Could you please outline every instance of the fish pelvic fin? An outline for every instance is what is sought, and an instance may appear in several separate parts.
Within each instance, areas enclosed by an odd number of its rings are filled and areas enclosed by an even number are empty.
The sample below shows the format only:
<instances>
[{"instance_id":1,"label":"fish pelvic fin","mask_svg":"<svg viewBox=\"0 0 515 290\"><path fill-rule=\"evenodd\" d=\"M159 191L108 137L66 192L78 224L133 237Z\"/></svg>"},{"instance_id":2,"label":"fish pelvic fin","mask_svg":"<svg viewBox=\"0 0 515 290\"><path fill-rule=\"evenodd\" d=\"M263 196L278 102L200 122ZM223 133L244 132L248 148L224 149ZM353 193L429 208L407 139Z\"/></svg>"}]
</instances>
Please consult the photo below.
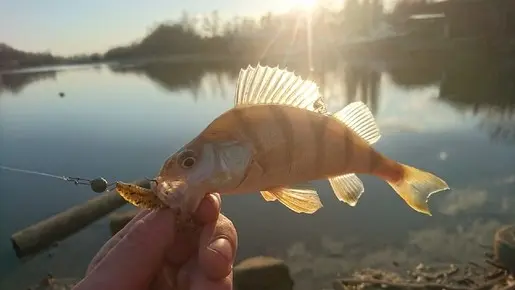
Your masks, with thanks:
<instances>
[{"instance_id":1,"label":"fish pelvic fin","mask_svg":"<svg viewBox=\"0 0 515 290\"><path fill-rule=\"evenodd\" d=\"M345 125L351 129L359 136L364 139L367 143L371 145L375 143L379 140L381 136L380 131L371 111L369 109L363 102L358 101L349 104L339 111L338 111L332 115L334 117L345 124Z\"/></svg>"},{"instance_id":2,"label":"fish pelvic fin","mask_svg":"<svg viewBox=\"0 0 515 290\"><path fill-rule=\"evenodd\" d=\"M277 197L273 194L267 191L260 191L261 194L264 200L269 202L274 201L278 200L277 199Z\"/></svg>"},{"instance_id":3,"label":"fish pelvic fin","mask_svg":"<svg viewBox=\"0 0 515 290\"><path fill-rule=\"evenodd\" d=\"M317 111L319 106L324 106L318 86L315 82L308 80L304 80L293 72L275 67L262 66L258 64L256 67L249 66L245 69L240 70L236 86L235 101L235 107L246 105L271 104L287 105L312 111Z\"/></svg>"},{"instance_id":4,"label":"fish pelvic fin","mask_svg":"<svg viewBox=\"0 0 515 290\"><path fill-rule=\"evenodd\" d=\"M438 177L430 173L404 164L400 164L403 169L403 177L397 181L386 181L404 200L408 205L416 211L432 216L427 202L434 193L450 189L447 183Z\"/></svg>"},{"instance_id":5,"label":"fish pelvic fin","mask_svg":"<svg viewBox=\"0 0 515 290\"><path fill-rule=\"evenodd\" d=\"M263 198L268 201L272 201L277 200L285 206L291 210L297 213L304 213L311 214L315 212L323 206L317 193L315 190L307 189L298 189L282 187L269 189L265 191L261 191Z\"/></svg>"},{"instance_id":6,"label":"fish pelvic fin","mask_svg":"<svg viewBox=\"0 0 515 290\"><path fill-rule=\"evenodd\" d=\"M351 173L352 174L347 174L330 178L328 180L336 196L339 200L344 202L351 206L355 206L364 191L364 187L362 182L355 174Z\"/></svg>"},{"instance_id":7,"label":"fish pelvic fin","mask_svg":"<svg viewBox=\"0 0 515 290\"><path fill-rule=\"evenodd\" d=\"M161 208L166 206L154 193L151 189L144 188L133 184L120 182L116 182L116 189L120 196L130 203L137 207L145 209L154 209Z\"/></svg>"}]
</instances>

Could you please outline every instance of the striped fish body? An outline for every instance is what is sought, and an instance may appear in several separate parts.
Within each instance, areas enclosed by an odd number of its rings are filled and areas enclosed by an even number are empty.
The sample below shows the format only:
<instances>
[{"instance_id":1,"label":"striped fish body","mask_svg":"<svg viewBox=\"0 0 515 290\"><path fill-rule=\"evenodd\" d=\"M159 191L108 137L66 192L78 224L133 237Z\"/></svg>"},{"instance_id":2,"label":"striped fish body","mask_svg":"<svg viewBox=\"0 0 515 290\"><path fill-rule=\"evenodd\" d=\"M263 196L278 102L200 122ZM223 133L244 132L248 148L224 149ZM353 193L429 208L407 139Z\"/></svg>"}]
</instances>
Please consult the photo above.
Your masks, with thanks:
<instances>
[{"instance_id":1,"label":"striped fish body","mask_svg":"<svg viewBox=\"0 0 515 290\"><path fill-rule=\"evenodd\" d=\"M217 122L225 123L224 128L232 128L231 137L245 143L251 144L253 150L252 161L246 171L245 178L239 186L233 189L227 189L224 193L237 193L255 191L281 186L285 186L352 173L380 174L394 178L400 174L401 167L376 151L363 139L341 121L332 116L290 106L273 104L247 106L235 108L229 111L212 124L217 127Z\"/></svg>"},{"instance_id":2,"label":"striped fish body","mask_svg":"<svg viewBox=\"0 0 515 290\"><path fill-rule=\"evenodd\" d=\"M258 191L266 201L278 201L294 212L312 214L323 206L315 189L297 185L314 180L327 178L337 198L351 206L355 206L364 191L364 185L356 174L372 174L386 181L394 190L414 210L430 215L427 200L434 193L449 189L447 183L431 173L396 162L374 150L371 145L379 140L380 134L372 113L363 102L355 102L332 114L326 113L317 86L314 82L302 79L291 72L277 68L257 66L241 70L237 83L234 108L223 113L195 138L166 160L157 176L151 191L119 183L116 188L126 200L140 207L155 208L165 206L180 209L182 213L190 214L195 211L206 192L219 192L224 195Z\"/></svg>"}]
</instances>

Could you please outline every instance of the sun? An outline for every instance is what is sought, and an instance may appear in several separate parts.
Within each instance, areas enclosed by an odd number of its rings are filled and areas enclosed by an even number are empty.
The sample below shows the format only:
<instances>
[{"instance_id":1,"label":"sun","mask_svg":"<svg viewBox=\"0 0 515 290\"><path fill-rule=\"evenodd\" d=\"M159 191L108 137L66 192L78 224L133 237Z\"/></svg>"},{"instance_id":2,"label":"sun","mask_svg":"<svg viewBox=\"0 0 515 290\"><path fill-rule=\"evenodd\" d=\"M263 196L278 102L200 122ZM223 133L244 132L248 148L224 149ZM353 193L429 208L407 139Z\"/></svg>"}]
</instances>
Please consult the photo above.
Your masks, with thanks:
<instances>
[{"instance_id":1,"label":"sun","mask_svg":"<svg viewBox=\"0 0 515 290\"><path fill-rule=\"evenodd\" d=\"M293 5L297 5L304 10L311 10L316 6L317 2L317 0L295 0L291 2L293 2Z\"/></svg>"}]
</instances>

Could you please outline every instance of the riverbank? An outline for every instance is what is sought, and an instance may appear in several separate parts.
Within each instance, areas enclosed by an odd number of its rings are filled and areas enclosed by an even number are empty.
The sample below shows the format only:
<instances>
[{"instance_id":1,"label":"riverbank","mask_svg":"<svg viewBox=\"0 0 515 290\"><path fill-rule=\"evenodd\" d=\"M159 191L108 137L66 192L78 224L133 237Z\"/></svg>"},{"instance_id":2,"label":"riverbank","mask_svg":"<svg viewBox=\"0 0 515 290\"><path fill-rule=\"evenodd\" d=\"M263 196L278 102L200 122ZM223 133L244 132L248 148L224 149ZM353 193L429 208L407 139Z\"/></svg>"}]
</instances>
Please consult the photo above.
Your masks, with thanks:
<instances>
[{"instance_id":1,"label":"riverbank","mask_svg":"<svg viewBox=\"0 0 515 290\"><path fill-rule=\"evenodd\" d=\"M424 38L408 36L392 36L384 39L338 44L329 41L312 47L300 49L285 48L281 50L265 51L259 54L252 50L230 49L221 53L188 53L153 56L136 55L129 57L103 58L52 61L47 63L43 62L36 64L22 64L14 61L10 64L0 65L0 73L14 71L35 69L47 66L58 67L102 64L132 66L144 63L155 62L180 63L189 63L197 65L216 63L230 63L253 64L259 62L268 62L278 64L283 64L287 62L305 62L316 66L318 62L331 62L343 60L351 62L357 59L366 59L370 61L376 61L392 63L399 62L415 62L466 63L472 61L496 61L513 63L515 59L515 41L507 39L500 42L492 42L487 39L479 37L458 39L432 38Z\"/></svg>"},{"instance_id":2,"label":"riverbank","mask_svg":"<svg viewBox=\"0 0 515 290\"><path fill-rule=\"evenodd\" d=\"M499 245L504 242L499 240L499 236L506 234L512 235L515 231L515 226L501 228L495 235L493 248L482 245L477 245L486 249L484 261L469 261L460 265L441 263L437 265L426 265L421 263L412 269L403 271L401 266L392 261L399 270L395 271L373 268L358 269L348 277L335 279L330 283L323 283L331 286L335 290L395 289L400 290L416 289L477 290L506 290L515 289L515 279L513 275L513 264L507 265L502 263L506 258L511 259L515 245L509 243L508 247L512 247L511 252L503 253L509 255L499 257ZM238 290L259 290L263 289L280 290L307 289L295 281L291 274L291 270L285 261L272 257L259 256L246 259L238 263L234 268L234 287ZM26 288L30 290L71 290L79 279L56 279L50 274L36 285ZM128 221L127 217L131 215L126 214L123 220ZM114 218L120 220L120 214Z\"/></svg>"}]
</instances>

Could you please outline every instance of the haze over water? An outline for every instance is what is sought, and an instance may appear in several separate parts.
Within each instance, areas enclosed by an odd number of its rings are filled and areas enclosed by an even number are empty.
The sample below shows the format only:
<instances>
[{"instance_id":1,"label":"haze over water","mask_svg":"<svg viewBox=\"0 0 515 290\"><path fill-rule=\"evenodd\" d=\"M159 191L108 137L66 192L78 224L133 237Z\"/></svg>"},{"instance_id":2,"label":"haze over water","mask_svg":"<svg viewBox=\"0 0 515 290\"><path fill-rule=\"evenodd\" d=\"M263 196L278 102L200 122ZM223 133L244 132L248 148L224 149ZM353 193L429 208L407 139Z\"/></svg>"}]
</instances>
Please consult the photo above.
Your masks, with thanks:
<instances>
[{"instance_id":1,"label":"haze over water","mask_svg":"<svg viewBox=\"0 0 515 290\"><path fill-rule=\"evenodd\" d=\"M322 285L338 275L363 267L391 268L394 261L405 267L423 263L441 262L458 263L481 258L483 251L479 244L490 244L495 230L500 226L513 221L515 173L515 110L513 70L479 65L460 70L433 64L417 65L406 64L393 66L373 64L352 65L338 62L312 74L305 67L292 65L292 69L319 82L331 112L338 110L350 102L360 100L370 105L382 132L382 137L375 146L381 152L398 161L433 172L447 181L453 190L436 195L429 202L434 217L425 216L410 209L386 183L374 177L362 176L366 192L354 208L338 201L326 181L315 181L325 207L313 215L300 215L290 211L279 203L267 203L257 194L223 197L223 212L235 223L239 236L239 260L254 255L273 255L286 259L299 286L311 289L311 285ZM165 158L194 137L217 116L232 106L236 79L241 65L213 65L206 67L190 64L152 63L135 66L75 66L57 70L50 68L0 75L0 164L59 175L89 177L102 176L109 180L129 181L155 175ZM55 277L80 277L94 254L109 237L108 219L104 218L51 249L26 262L18 261L10 245L9 236L18 230L95 196L87 187L80 187L55 179L0 170L0 289L24 288L42 279L50 271Z\"/></svg>"}]
</instances>

